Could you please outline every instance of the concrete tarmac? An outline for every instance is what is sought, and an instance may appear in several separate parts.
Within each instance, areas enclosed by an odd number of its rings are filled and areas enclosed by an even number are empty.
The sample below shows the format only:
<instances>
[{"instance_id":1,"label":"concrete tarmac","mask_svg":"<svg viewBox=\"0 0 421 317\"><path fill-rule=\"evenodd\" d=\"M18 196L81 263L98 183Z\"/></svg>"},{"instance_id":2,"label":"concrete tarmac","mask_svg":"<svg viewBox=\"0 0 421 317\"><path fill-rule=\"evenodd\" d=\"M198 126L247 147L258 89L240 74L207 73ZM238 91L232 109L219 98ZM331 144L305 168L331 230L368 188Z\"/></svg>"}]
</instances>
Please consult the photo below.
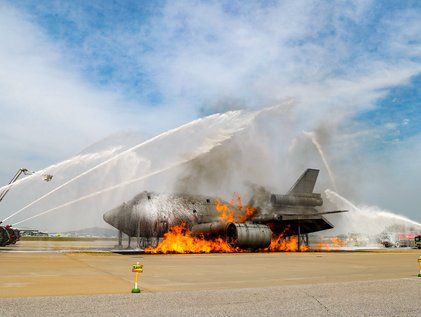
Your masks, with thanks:
<instances>
[{"instance_id":1,"label":"concrete tarmac","mask_svg":"<svg viewBox=\"0 0 421 317\"><path fill-rule=\"evenodd\" d=\"M258 288L248 288L224 290L144 293L140 294L49 297L15 298L0 299L0 316L7 316L123 316L302 316L410 316L419 317L421 312L421 281L414 278L407 279L332 283L313 285L298 285Z\"/></svg>"},{"instance_id":2,"label":"concrete tarmac","mask_svg":"<svg viewBox=\"0 0 421 317\"><path fill-rule=\"evenodd\" d=\"M389 316L421 316L421 278L416 277L418 272L417 258L421 255L421 250L402 249L350 252L268 253L176 255L120 255L107 252L58 252L50 245L48 250L38 248L32 253L23 244L7 251L25 250L25 252L0 252L0 316L6 316L93 315L126 315L138 311L147 316L176 315L208 315L219 316L258 315L276 316L297 313L301 315L321 315L348 316L352 315ZM141 294L130 294L134 276L130 266L138 261L145 266L140 278ZM37 253L45 250L51 253Z\"/></svg>"}]
</instances>

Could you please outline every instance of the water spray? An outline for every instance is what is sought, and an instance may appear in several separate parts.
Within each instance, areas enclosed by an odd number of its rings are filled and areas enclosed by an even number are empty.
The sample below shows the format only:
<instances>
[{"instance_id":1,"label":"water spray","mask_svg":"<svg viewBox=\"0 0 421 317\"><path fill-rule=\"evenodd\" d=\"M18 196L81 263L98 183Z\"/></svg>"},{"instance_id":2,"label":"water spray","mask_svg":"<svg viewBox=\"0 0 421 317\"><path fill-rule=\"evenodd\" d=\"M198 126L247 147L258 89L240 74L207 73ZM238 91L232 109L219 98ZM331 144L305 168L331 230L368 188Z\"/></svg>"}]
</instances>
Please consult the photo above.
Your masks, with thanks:
<instances>
[{"instance_id":1,"label":"water spray","mask_svg":"<svg viewBox=\"0 0 421 317\"><path fill-rule=\"evenodd\" d=\"M307 136L312 142L318 151L324 164L327 171L333 187L335 191L337 191L336 182L334 174L329 165L325 155L321 146L317 139L317 138L314 132L303 132L305 136Z\"/></svg>"},{"instance_id":2,"label":"water spray","mask_svg":"<svg viewBox=\"0 0 421 317\"><path fill-rule=\"evenodd\" d=\"M190 122L179 127L169 130L154 137L146 141L136 145L108 159L78 175L67 181L61 185L57 187L13 213L3 220L7 220L15 216L42 200L48 197L59 190L86 175L106 165L111 162L116 160L129 153L145 146L160 139L164 138L177 132L188 127L196 125L200 122L202 122L205 120L211 120L219 117L225 120L229 113L233 118L238 118L242 111L231 111L222 115L220 114L215 114L204 118L200 118L196 120ZM244 125L256 117L256 115L262 111L257 112L251 112L249 120L243 119L243 125L237 128L236 132L242 129Z\"/></svg>"},{"instance_id":3,"label":"water spray","mask_svg":"<svg viewBox=\"0 0 421 317\"><path fill-rule=\"evenodd\" d=\"M2 191L0 188L0 202L2 201L11 188L18 180L18 179L22 174L27 176L36 174L34 173L36 172L29 171L29 170L25 168L22 168L18 170L18 171L10 181L8 186L4 186L7 188ZM48 182L52 180L53 176L54 175L47 174L43 174L42 176L44 181Z\"/></svg>"},{"instance_id":4,"label":"water spray","mask_svg":"<svg viewBox=\"0 0 421 317\"><path fill-rule=\"evenodd\" d=\"M19 224L49 213L76 203L96 196L115 189L129 185L136 182L144 180L150 177L164 172L188 162L205 153L210 151L211 149L225 141L231 137L233 133L236 133L242 130L259 115L266 112L279 111L280 106L274 106L257 111L247 113L247 116L239 117L239 115L243 113L240 111L233 111L223 114L217 114L193 121L180 127L166 132L158 136L117 155L102 163L79 175L60 186L8 217L9 218L15 215L56 191L75 180L102 166L124 154L139 148L143 145L148 144L158 139L176 132L183 128L189 127L207 119L220 118L222 122L226 122L228 118L235 123L233 119L237 120L242 124L235 126L234 131L232 127L234 125L231 123L228 128L223 130L223 134L213 138L206 139L211 143L202 145L190 156L157 171L154 171L147 174L98 191L73 200L52 208L20 221L15 224Z\"/></svg>"},{"instance_id":5,"label":"water spray","mask_svg":"<svg viewBox=\"0 0 421 317\"><path fill-rule=\"evenodd\" d=\"M151 172L147 174L118 184L81 197L71 201L58 206L54 207L15 223L17 225L54 211L71 205L76 203L99 195L121 187L127 186L136 182L142 181L148 178L159 174L165 172L190 161L205 153L209 152L213 148L229 138L230 134L221 136L219 139L212 139L212 143L207 146L207 147L199 149L198 151L189 157L178 161L164 168L157 171ZM250 116L249 121L245 120L246 124L250 121L255 118L256 113L252 113L252 116ZM245 127L243 126L239 127L235 132L241 131ZM65 184L61 185L62 188ZM58 188L54 190L58 190Z\"/></svg>"},{"instance_id":6,"label":"water spray","mask_svg":"<svg viewBox=\"0 0 421 317\"><path fill-rule=\"evenodd\" d=\"M327 189L326 188L325 193L327 197L330 201L333 201L333 198L335 198L341 201L347 206L346 208L353 210L361 211L357 206L345 198L334 191Z\"/></svg>"},{"instance_id":7,"label":"water spray","mask_svg":"<svg viewBox=\"0 0 421 317\"><path fill-rule=\"evenodd\" d=\"M81 197L71 201L55 207L51 208L47 210L25 219L15 223L14 226L30 220L34 219L51 212L62 208L67 207L81 201L94 197L113 190L119 188L141 181L169 170L186 162L191 161L190 160L184 160L176 163L161 170L153 172L143 176L111 186L107 188L101 190Z\"/></svg>"},{"instance_id":8,"label":"water spray","mask_svg":"<svg viewBox=\"0 0 421 317\"><path fill-rule=\"evenodd\" d=\"M421 228L421 224L406 217L392 213L392 212L381 210L375 207L357 206L339 194L334 191L327 189L325 192L327 198L332 202L337 204L341 204L345 205L345 208L350 209L351 213L350 213L344 217L353 217L352 222L360 228L358 229L365 231L376 230L381 231L387 229L387 227L391 225L400 223L406 226L412 226L416 227ZM370 225L368 224L372 225L364 230L363 230L364 226Z\"/></svg>"},{"instance_id":9,"label":"water spray","mask_svg":"<svg viewBox=\"0 0 421 317\"><path fill-rule=\"evenodd\" d=\"M4 190L10 189L10 187L14 187L18 186L27 181L32 179L37 176L42 176L43 180L48 181L52 180L53 176L51 172L53 170L61 167L64 165L71 163L75 161L78 162L78 161L96 159L105 155L107 155L119 149L114 147L114 149L106 151L91 154L79 155L49 166L41 170L25 174L26 177L18 179L12 184L8 184L4 186L0 187L0 192Z\"/></svg>"},{"instance_id":10,"label":"water spray","mask_svg":"<svg viewBox=\"0 0 421 317\"><path fill-rule=\"evenodd\" d=\"M0 192L2 193L6 193L10 190L12 186L16 186L24 181L29 179L34 176L39 175L41 175L45 181L50 181L53 177L53 176L49 174L41 174L44 173L45 171L46 170L36 171L38 172L30 171L26 168L22 168L18 170L18 171L12 179L7 185L0 187ZM24 175L28 177L26 177L19 179L18 179L22 173ZM3 195L0 195L0 202L2 198L1 196Z\"/></svg>"}]
</instances>

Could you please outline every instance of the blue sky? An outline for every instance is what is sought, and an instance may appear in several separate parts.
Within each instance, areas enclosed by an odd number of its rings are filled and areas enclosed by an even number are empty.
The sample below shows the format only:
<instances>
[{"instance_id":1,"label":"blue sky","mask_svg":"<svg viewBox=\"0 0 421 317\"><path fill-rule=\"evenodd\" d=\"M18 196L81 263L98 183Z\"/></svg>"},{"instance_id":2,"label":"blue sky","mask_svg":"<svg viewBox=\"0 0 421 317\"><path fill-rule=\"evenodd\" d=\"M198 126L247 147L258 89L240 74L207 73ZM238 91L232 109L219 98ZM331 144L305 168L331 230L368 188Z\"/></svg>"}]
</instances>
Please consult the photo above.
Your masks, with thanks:
<instances>
[{"instance_id":1,"label":"blue sky","mask_svg":"<svg viewBox=\"0 0 421 317\"><path fill-rule=\"evenodd\" d=\"M358 143L358 152L367 154L367 161L382 154L405 150L414 152L420 139L421 115L420 89L421 77L421 5L419 1L247 1L3 1L0 5L0 18L4 23L0 30L0 59L4 62L0 78L0 106L2 110L0 145L5 154L1 159L0 179L4 184L15 169L29 164L35 170L75 154L93 142L122 130L136 130L146 135L152 135L206 114L238 108L259 108L291 98L298 102L297 113L303 130L314 130L327 125L334 127L336 136L332 148L351 138ZM333 153L333 164L341 165L341 155ZM388 162L387 169L396 162Z\"/></svg>"},{"instance_id":2,"label":"blue sky","mask_svg":"<svg viewBox=\"0 0 421 317\"><path fill-rule=\"evenodd\" d=\"M152 106L162 104L166 95L155 82L153 73L138 60L134 58L128 48L138 55L157 53L162 44L171 47L171 43L155 43L152 35L154 28L159 28L166 2L162 1L75 1L68 2L57 1L14 1L10 3L26 14L31 21L42 28L51 40L60 44L67 59L73 61L85 78L94 84L103 87L119 87L133 99L140 99ZM317 31L296 36L292 35L288 42L295 47L323 44L333 50L338 42L346 45L347 51L328 56L334 64L329 73L339 75L348 75L350 67L365 67L364 63L365 59L386 60L396 63L401 59L399 51L391 49L388 44L390 36L388 29L396 17L404 17L410 13L419 13L420 5L418 1L376 1L367 6L361 17L355 17L346 10L358 12L358 8L363 2L350 3L338 5L326 5L329 12L322 24L318 26ZM188 12L190 6L211 3L218 4L229 18L242 18L252 14L254 7L269 11L278 5L278 1L264 1L245 6L236 1L220 2L193 1L189 2L180 1ZM190 33L195 31L204 32L183 24L183 19L187 19L188 15L179 14L176 18L180 24L168 30L166 25L162 25L162 30L172 32L170 41L188 40ZM218 41L219 34L208 30L205 34L197 34L208 42ZM406 40L407 47L419 46L419 39L415 36ZM411 56L411 60L419 62L419 55ZM312 8L315 15L318 11ZM401 58L406 61L407 56Z\"/></svg>"},{"instance_id":3,"label":"blue sky","mask_svg":"<svg viewBox=\"0 0 421 317\"><path fill-rule=\"evenodd\" d=\"M136 54L152 54L161 47L153 42L153 37L138 35L158 26L166 5L165 1L73 1L69 2L53 1L21 1L11 3L27 16L34 24L38 25L50 40L59 44L66 59L72 61L79 71L91 84L106 89L118 89L131 100L140 101L148 107L156 107L165 104L166 94L155 81L154 74L146 67L142 67L143 62L134 59L128 51L131 47ZM306 46L312 43L316 45L325 45L334 51L336 42L331 38L339 38L341 43L346 43L346 53L329 55L334 65L325 76L346 76L360 68L366 67L365 60L369 59L389 62L395 64L401 60L419 63L420 59L419 53L412 56L400 56L399 50L390 49L388 41L390 37L387 30L395 17L404 17L410 12L419 13L420 7L419 1L376 1L364 8L365 12L361 18L354 18L346 14L346 10L358 11L359 3L348 2L339 6L328 6L331 11L316 33L291 38L289 42L295 47ZM396 124L400 126L398 136L395 130L385 134L384 141L400 140L421 132L420 89L421 76L413 76L408 83L391 88L386 96L376 101L376 107L356 114L355 118L373 126L379 126ZM274 1L255 2L251 7L244 7L241 2L218 2L227 16L234 18L251 14L254 6L267 10L278 6L278 2ZM174 31L172 41L183 41L192 30L181 22ZM407 48L419 47L419 37L414 36L405 40ZM200 34L207 42L217 41L218 33ZM121 46L113 40L117 32L132 44L122 40ZM188 11L190 5L199 5L206 2L195 1L183 3ZM205 106L204 114L214 112ZM179 22L187 18L180 13Z\"/></svg>"},{"instance_id":4,"label":"blue sky","mask_svg":"<svg viewBox=\"0 0 421 317\"><path fill-rule=\"evenodd\" d=\"M421 132L421 76L418 75L413 77L407 85L399 86L390 90L387 97L380 99L377 103L375 108L371 110L359 113L355 119L365 122L373 127L389 125L391 130L384 136L384 143L379 144L380 149L388 145L389 142L394 142L401 141L418 134Z\"/></svg>"},{"instance_id":5,"label":"blue sky","mask_svg":"<svg viewBox=\"0 0 421 317\"><path fill-rule=\"evenodd\" d=\"M93 83L100 86L115 85L121 85L126 93L130 93L134 97L145 97L147 102L155 105L159 100L160 92L154 87L153 82L141 69L136 67L128 75L126 67L132 63L124 48L109 39L110 34L120 31L124 34L137 31L152 17L159 14L159 9L163 6L163 1L126 1L122 2L114 1L74 1L66 3L51 1L53 2L23 1L18 3L20 10L29 14L31 18L37 25L41 26L52 40L60 42L65 48L66 57L74 61L80 68L81 73ZM137 43L142 51L148 49L148 43ZM93 36L99 36L92 42Z\"/></svg>"}]
</instances>

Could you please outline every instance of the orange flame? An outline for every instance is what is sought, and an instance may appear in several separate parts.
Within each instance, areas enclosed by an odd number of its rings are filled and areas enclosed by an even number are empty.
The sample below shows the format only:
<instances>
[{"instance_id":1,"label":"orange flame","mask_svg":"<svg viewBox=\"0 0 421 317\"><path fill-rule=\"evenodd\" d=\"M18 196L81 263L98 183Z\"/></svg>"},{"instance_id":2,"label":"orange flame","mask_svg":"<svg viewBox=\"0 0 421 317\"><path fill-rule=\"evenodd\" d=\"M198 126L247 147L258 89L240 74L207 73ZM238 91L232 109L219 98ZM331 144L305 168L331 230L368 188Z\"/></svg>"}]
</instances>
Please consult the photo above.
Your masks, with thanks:
<instances>
[{"instance_id":1,"label":"orange flame","mask_svg":"<svg viewBox=\"0 0 421 317\"><path fill-rule=\"evenodd\" d=\"M315 245L315 249L319 251L330 251L331 249L331 248L330 244L326 243L321 243L323 242L319 243L318 243Z\"/></svg>"},{"instance_id":2,"label":"orange flame","mask_svg":"<svg viewBox=\"0 0 421 317\"><path fill-rule=\"evenodd\" d=\"M205 239L202 237L195 237L191 236L191 232L186 228L186 224L182 224L177 226L171 227L169 231L164 234L164 239L155 247L148 246L145 250L145 252L154 254L159 253L165 254L170 253L222 253L245 252L245 251L231 246L222 238L218 238L210 240ZM298 250L298 240L296 236L288 237L284 237L282 233L277 237L273 237L269 247L258 251L263 252L302 252L309 251L309 247L302 244Z\"/></svg>"},{"instance_id":3,"label":"orange flame","mask_svg":"<svg viewBox=\"0 0 421 317\"><path fill-rule=\"evenodd\" d=\"M169 231L165 233L163 241L159 243L157 247L148 247L144 249L146 253L220 253L229 253L238 251L221 238L217 238L213 240L204 240L206 239L191 236L191 232L186 228L186 224L182 224L177 226L171 227Z\"/></svg>"},{"instance_id":4,"label":"orange flame","mask_svg":"<svg viewBox=\"0 0 421 317\"><path fill-rule=\"evenodd\" d=\"M329 240L331 240L333 247L337 248L340 247L345 247L347 245L346 242L347 241L344 241L336 237L333 237Z\"/></svg>"},{"instance_id":5,"label":"orange flame","mask_svg":"<svg viewBox=\"0 0 421 317\"><path fill-rule=\"evenodd\" d=\"M217 200L215 202L215 207L219 214L219 218L220 220L228 223L236 221L235 220L235 213L230 207L228 204L225 204Z\"/></svg>"},{"instance_id":6,"label":"orange flame","mask_svg":"<svg viewBox=\"0 0 421 317\"><path fill-rule=\"evenodd\" d=\"M221 253L244 252L244 250L233 247L222 238L208 240L202 237L193 237L190 231L186 228L186 224L182 224L171 228L168 232L164 234L164 239L155 247L147 247L144 252L151 253ZM243 206L241 198L239 194L235 192L229 204L223 203L217 200L215 202L215 208L219 214L220 221L231 222L243 223L252 217L258 209L248 206ZM298 240L297 236L285 237L285 231L278 236L273 236L269 247L258 251L267 252L295 252L300 251L302 252L309 251L309 247L305 245L301 245L298 249ZM286 228L286 231L290 228Z\"/></svg>"},{"instance_id":7,"label":"orange flame","mask_svg":"<svg viewBox=\"0 0 421 317\"><path fill-rule=\"evenodd\" d=\"M270 246L269 246L267 251L274 252L298 252L296 251L304 252L309 251L309 247L305 245L300 245L300 247L298 250L298 238L297 236L285 237L281 233L278 237L272 238L272 240Z\"/></svg>"},{"instance_id":8,"label":"orange flame","mask_svg":"<svg viewBox=\"0 0 421 317\"><path fill-rule=\"evenodd\" d=\"M330 237L328 241L322 242L316 244L315 247L316 250L327 251L337 250L347 245L346 241L340 239L336 237Z\"/></svg>"},{"instance_id":9,"label":"orange flame","mask_svg":"<svg viewBox=\"0 0 421 317\"><path fill-rule=\"evenodd\" d=\"M237 203L237 208L241 210L243 206L241 197L238 192L234 192L232 197L230 201L230 204L233 206L235 206L236 201Z\"/></svg>"},{"instance_id":10,"label":"orange flame","mask_svg":"<svg viewBox=\"0 0 421 317\"><path fill-rule=\"evenodd\" d=\"M217 200L215 202L215 209L218 211L220 220L226 222L232 222L243 223L249 219L254 215L257 210L256 208L249 206L243 206L242 200L239 194L235 192L229 204L223 203ZM240 212L238 214L237 210Z\"/></svg>"}]
</instances>

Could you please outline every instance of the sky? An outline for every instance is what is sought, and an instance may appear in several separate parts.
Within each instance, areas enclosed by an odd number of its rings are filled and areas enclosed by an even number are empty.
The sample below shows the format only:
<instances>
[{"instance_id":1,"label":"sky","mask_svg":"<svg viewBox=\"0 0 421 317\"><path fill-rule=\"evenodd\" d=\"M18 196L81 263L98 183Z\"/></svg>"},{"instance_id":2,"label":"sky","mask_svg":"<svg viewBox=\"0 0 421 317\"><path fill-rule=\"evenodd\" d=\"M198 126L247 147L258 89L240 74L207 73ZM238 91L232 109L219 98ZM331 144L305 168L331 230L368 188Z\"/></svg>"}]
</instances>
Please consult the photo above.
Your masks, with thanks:
<instances>
[{"instance_id":1,"label":"sky","mask_svg":"<svg viewBox=\"0 0 421 317\"><path fill-rule=\"evenodd\" d=\"M420 173L421 139L421 5L419 1L112 1L12 1L2 0L0 6L0 184L7 183L19 167L37 170L75 155L96 141L124 131L134 131L147 137L209 114L235 109L258 109L291 99L295 102L300 129L317 131L337 174L358 183L359 188L352 198L396 211L420 221L421 206L416 196ZM348 175L352 169L358 170L354 179Z\"/></svg>"}]
</instances>

